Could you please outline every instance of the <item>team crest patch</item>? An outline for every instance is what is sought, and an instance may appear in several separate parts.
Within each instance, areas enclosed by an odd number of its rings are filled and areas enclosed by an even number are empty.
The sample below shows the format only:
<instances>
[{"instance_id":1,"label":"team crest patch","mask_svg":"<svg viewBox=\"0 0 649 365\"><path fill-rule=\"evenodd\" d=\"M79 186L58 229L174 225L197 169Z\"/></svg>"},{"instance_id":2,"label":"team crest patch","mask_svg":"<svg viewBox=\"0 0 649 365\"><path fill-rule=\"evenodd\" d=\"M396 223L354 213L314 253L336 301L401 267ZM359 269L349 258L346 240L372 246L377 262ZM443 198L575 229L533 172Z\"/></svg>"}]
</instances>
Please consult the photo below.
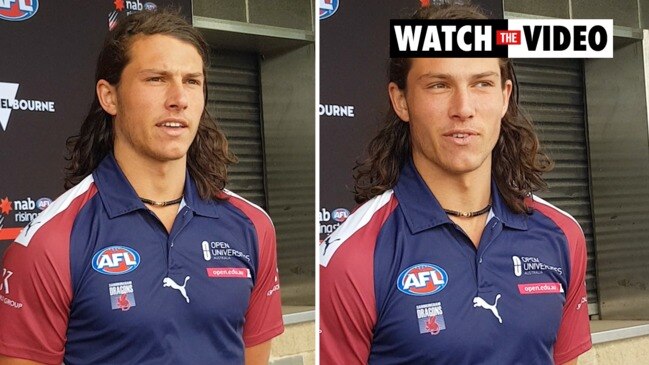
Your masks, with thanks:
<instances>
[{"instance_id":1,"label":"team crest patch","mask_svg":"<svg viewBox=\"0 0 649 365\"><path fill-rule=\"evenodd\" d=\"M124 281L126 282L109 283L109 291L112 309L119 309L123 311L126 311L135 306L135 302L133 286L132 281Z\"/></svg>"},{"instance_id":2,"label":"team crest patch","mask_svg":"<svg viewBox=\"0 0 649 365\"><path fill-rule=\"evenodd\" d=\"M416 308L420 334L429 333L427 334L435 335L439 334L442 330L446 329L444 320L442 307L440 302L434 302L436 303L431 303L419 305Z\"/></svg>"},{"instance_id":3,"label":"team crest patch","mask_svg":"<svg viewBox=\"0 0 649 365\"><path fill-rule=\"evenodd\" d=\"M448 276L444 269L436 265L428 263L421 263L412 266L402 271L397 280L397 286L400 291L406 294L416 296L424 296L434 294L444 289L448 282Z\"/></svg>"}]
</instances>

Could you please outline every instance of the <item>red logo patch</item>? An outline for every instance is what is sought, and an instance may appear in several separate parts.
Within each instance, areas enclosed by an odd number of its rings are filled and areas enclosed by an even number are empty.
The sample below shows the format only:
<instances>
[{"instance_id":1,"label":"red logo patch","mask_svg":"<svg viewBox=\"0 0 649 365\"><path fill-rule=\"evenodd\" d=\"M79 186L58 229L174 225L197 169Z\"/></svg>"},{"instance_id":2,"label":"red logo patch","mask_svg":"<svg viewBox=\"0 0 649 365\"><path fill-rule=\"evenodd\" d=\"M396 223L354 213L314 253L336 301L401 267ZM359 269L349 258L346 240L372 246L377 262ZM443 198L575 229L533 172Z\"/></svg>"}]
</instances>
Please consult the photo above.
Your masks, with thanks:
<instances>
[{"instance_id":1,"label":"red logo patch","mask_svg":"<svg viewBox=\"0 0 649 365\"><path fill-rule=\"evenodd\" d=\"M523 295L544 294L563 293L564 291L560 283L550 282L545 283L536 283L520 284L518 285L519 293Z\"/></svg>"},{"instance_id":2,"label":"red logo patch","mask_svg":"<svg viewBox=\"0 0 649 365\"><path fill-rule=\"evenodd\" d=\"M206 268L208 277L215 278L251 278L250 269L244 268Z\"/></svg>"}]
</instances>

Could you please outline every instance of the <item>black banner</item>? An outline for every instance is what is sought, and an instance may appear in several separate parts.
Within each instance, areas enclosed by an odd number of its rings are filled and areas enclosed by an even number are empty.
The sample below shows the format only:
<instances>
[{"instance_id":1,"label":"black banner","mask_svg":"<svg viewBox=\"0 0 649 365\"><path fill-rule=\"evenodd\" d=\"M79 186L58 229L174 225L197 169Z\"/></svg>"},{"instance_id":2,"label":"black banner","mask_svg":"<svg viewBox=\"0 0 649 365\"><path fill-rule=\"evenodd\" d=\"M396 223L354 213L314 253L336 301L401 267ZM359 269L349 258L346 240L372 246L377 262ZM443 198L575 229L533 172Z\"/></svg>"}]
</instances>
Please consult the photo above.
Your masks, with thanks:
<instances>
[{"instance_id":1,"label":"black banner","mask_svg":"<svg viewBox=\"0 0 649 365\"><path fill-rule=\"evenodd\" d=\"M505 58L509 55L507 45L500 45L497 37L498 31L508 31L508 20L426 20L394 19L390 22L390 57L395 58L428 57L476 57Z\"/></svg>"}]
</instances>

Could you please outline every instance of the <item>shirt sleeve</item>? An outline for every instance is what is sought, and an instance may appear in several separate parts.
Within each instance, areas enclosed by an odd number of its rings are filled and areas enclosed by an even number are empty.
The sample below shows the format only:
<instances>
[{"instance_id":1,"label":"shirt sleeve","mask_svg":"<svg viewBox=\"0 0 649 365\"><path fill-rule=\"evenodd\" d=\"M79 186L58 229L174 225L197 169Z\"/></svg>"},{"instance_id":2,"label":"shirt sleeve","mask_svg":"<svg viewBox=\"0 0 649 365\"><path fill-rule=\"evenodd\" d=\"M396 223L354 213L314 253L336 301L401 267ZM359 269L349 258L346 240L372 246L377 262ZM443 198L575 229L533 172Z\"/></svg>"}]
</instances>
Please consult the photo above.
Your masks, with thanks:
<instances>
[{"instance_id":1,"label":"shirt sleeve","mask_svg":"<svg viewBox=\"0 0 649 365\"><path fill-rule=\"evenodd\" d=\"M373 338L373 333L377 320L377 309L374 280L374 253L378 235L383 225L398 204L390 191L372 199L354 211L336 231L321 243L319 248L320 266L320 363L324 365L344 365L367 364L370 354Z\"/></svg>"},{"instance_id":2,"label":"shirt sleeve","mask_svg":"<svg viewBox=\"0 0 649 365\"><path fill-rule=\"evenodd\" d=\"M267 341L281 334L284 330L281 307L279 275L277 265L276 240L275 231L269 217L264 212L256 210L248 213L254 223L257 234L259 247L258 267L256 281L251 294L249 306L245 316L245 322L243 332L243 339L246 347L251 347Z\"/></svg>"},{"instance_id":3,"label":"shirt sleeve","mask_svg":"<svg viewBox=\"0 0 649 365\"><path fill-rule=\"evenodd\" d=\"M48 364L61 364L63 359L70 305L72 297L69 264L69 229L65 234L66 226L55 227L62 220L56 218L43 227L25 245L15 242L8 247L2 265L3 280L0 292L0 354L10 357L16 357Z\"/></svg>"},{"instance_id":4,"label":"shirt sleeve","mask_svg":"<svg viewBox=\"0 0 649 365\"><path fill-rule=\"evenodd\" d=\"M376 310L374 288L372 254L363 249L363 242L357 242L353 239L340 246L335 256L331 258L327 266L320 266L320 359L322 365L344 365L367 364L373 336L373 331L376 321ZM326 243L322 243L320 248L322 253Z\"/></svg>"},{"instance_id":5,"label":"shirt sleeve","mask_svg":"<svg viewBox=\"0 0 649 365\"><path fill-rule=\"evenodd\" d=\"M576 358L583 353L589 350L592 346L589 321L585 276L587 257L585 239L583 233L576 222L564 230L568 238L570 257L570 277L561 321L554 350L554 362L559 365Z\"/></svg>"}]
</instances>

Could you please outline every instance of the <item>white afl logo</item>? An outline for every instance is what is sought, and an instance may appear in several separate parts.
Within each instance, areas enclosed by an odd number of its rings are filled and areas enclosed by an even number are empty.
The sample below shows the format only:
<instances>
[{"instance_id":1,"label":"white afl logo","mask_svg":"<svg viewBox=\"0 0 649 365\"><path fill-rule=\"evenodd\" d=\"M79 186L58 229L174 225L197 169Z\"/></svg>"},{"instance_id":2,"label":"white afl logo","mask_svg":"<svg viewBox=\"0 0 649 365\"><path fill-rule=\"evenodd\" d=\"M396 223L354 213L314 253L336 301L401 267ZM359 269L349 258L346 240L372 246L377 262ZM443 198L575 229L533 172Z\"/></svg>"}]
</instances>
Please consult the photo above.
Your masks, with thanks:
<instances>
[{"instance_id":1,"label":"white afl logo","mask_svg":"<svg viewBox=\"0 0 649 365\"><path fill-rule=\"evenodd\" d=\"M522 275L522 269L521 260L520 258L516 256L512 256L512 258L514 266L514 272L517 277Z\"/></svg>"},{"instance_id":2,"label":"white afl logo","mask_svg":"<svg viewBox=\"0 0 649 365\"><path fill-rule=\"evenodd\" d=\"M204 258L207 261L211 260L211 255L209 242L205 241L202 242L202 247Z\"/></svg>"}]
</instances>

